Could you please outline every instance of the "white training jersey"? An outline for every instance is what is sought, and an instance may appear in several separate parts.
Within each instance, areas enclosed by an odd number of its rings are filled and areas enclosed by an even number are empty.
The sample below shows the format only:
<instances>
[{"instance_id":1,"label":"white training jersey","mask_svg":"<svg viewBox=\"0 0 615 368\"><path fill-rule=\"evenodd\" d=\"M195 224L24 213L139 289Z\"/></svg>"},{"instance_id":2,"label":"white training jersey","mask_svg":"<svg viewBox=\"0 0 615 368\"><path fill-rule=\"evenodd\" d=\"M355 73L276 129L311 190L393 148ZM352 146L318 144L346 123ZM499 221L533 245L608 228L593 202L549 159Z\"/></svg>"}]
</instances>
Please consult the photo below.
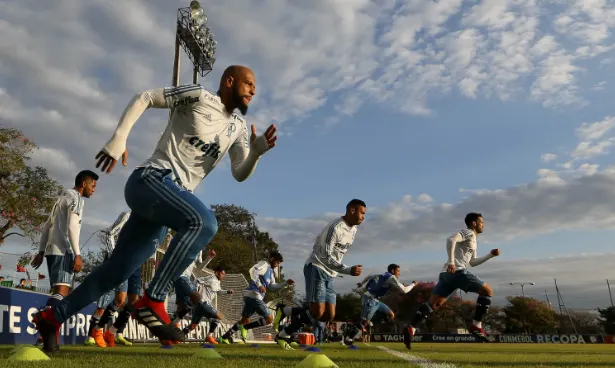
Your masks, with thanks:
<instances>
[{"instance_id":1,"label":"white training jersey","mask_svg":"<svg viewBox=\"0 0 615 368\"><path fill-rule=\"evenodd\" d=\"M213 170L229 150L244 150L242 157L247 156L250 148L249 138L250 134L244 119L235 113L229 114L222 103L219 96L202 88L200 84L193 84L150 91L155 94L163 91L167 107L171 109L171 119L164 132L157 143L154 154L139 167L150 166L172 170L174 177L180 181L183 186L192 191L196 188L201 181Z\"/></svg>"},{"instance_id":2,"label":"white training jersey","mask_svg":"<svg viewBox=\"0 0 615 368\"><path fill-rule=\"evenodd\" d=\"M105 237L105 250L110 253L114 250L122 228L128 220L132 211L130 210L121 213L115 221L110 227L106 229L104 233Z\"/></svg>"},{"instance_id":3,"label":"white training jersey","mask_svg":"<svg viewBox=\"0 0 615 368\"><path fill-rule=\"evenodd\" d=\"M315 266L323 270L332 277L336 277L338 273L346 274L350 274L351 266L344 265L341 261L353 243L357 230L357 226L350 226L344 221L343 217L339 217L328 224L316 238L312 253L306 263L311 263Z\"/></svg>"},{"instance_id":4,"label":"white training jersey","mask_svg":"<svg viewBox=\"0 0 615 368\"><path fill-rule=\"evenodd\" d=\"M80 231L84 205L84 198L74 189L68 189L63 191L56 201L46 224L49 228L46 238L41 238L40 250L44 250L46 255L64 255L68 253L73 253L71 243L68 234L68 223L70 215L74 213L79 216L79 231ZM77 243L75 246L79 246Z\"/></svg>"},{"instance_id":5,"label":"white training jersey","mask_svg":"<svg viewBox=\"0 0 615 368\"><path fill-rule=\"evenodd\" d=\"M202 251L197 254L197 256L193 262L186 268L182 274L182 276L186 276L189 280L193 275L193 271L197 264L198 263L204 262L204 264L200 266L202 267L200 268L204 268L212 261L210 260L214 259L209 257L203 258L203 251Z\"/></svg>"},{"instance_id":6,"label":"white training jersey","mask_svg":"<svg viewBox=\"0 0 615 368\"><path fill-rule=\"evenodd\" d=\"M461 234L462 241L456 243L453 256L455 266L456 270L467 269L471 267L470 263L473 258L477 257L477 240L476 235L473 230L469 229L463 229L459 231L460 236ZM447 261L444 265L442 272L446 272L449 264Z\"/></svg>"},{"instance_id":7,"label":"white training jersey","mask_svg":"<svg viewBox=\"0 0 615 368\"><path fill-rule=\"evenodd\" d=\"M217 295L225 295L229 292L226 290L222 290L220 280L214 275L210 275L205 277L197 279L197 289L202 296L203 300L213 305L214 300L215 300Z\"/></svg>"}]
</instances>

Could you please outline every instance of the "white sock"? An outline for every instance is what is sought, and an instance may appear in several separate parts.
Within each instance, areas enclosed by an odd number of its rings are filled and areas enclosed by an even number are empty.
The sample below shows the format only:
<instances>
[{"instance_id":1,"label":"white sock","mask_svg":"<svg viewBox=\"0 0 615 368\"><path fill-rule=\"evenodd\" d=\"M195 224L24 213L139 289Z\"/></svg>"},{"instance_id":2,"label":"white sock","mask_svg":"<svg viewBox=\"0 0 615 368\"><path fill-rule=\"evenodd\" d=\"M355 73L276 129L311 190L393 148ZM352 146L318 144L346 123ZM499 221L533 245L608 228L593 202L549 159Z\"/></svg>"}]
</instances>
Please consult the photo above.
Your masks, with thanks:
<instances>
[{"instance_id":1,"label":"white sock","mask_svg":"<svg viewBox=\"0 0 615 368\"><path fill-rule=\"evenodd\" d=\"M482 328L482 322L480 321L473 320L473 326L474 326L478 328Z\"/></svg>"},{"instance_id":2,"label":"white sock","mask_svg":"<svg viewBox=\"0 0 615 368\"><path fill-rule=\"evenodd\" d=\"M104 328L95 327L94 329L98 331L102 331L103 329Z\"/></svg>"},{"instance_id":3,"label":"white sock","mask_svg":"<svg viewBox=\"0 0 615 368\"><path fill-rule=\"evenodd\" d=\"M113 326L111 326L108 330L111 334L115 335L117 332L117 328L116 328ZM120 333L119 335L121 335Z\"/></svg>"},{"instance_id":4,"label":"white sock","mask_svg":"<svg viewBox=\"0 0 615 368\"><path fill-rule=\"evenodd\" d=\"M287 306L283 308L283 313L287 316L291 316L292 312L292 307L288 306Z\"/></svg>"},{"instance_id":5,"label":"white sock","mask_svg":"<svg viewBox=\"0 0 615 368\"><path fill-rule=\"evenodd\" d=\"M279 333L279 337L284 338L288 338L291 336L289 335L283 330L282 329Z\"/></svg>"},{"instance_id":6,"label":"white sock","mask_svg":"<svg viewBox=\"0 0 615 368\"><path fill-rule=\"evenodd\" d=\"M416 332L416 328L415 327L411 327L412 331L413 336Z\"/></svg>"}]
</instances>

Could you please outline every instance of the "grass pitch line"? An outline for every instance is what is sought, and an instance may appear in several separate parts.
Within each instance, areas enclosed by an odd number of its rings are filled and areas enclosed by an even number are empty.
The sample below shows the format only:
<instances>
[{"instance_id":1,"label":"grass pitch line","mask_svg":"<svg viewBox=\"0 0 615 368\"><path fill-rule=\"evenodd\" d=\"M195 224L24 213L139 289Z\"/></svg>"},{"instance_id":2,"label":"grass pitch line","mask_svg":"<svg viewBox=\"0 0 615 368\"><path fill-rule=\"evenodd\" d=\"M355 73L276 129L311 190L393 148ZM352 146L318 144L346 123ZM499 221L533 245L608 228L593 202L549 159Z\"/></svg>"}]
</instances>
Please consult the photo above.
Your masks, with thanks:
<instances>
[{"instance_id":1,"label":"grass pitch line","mask_svg":"<svg viewBox=\"0 0 615 368\"><path fill-rule=\"evenodd\" d=\"M452 364L448 363L439 363L405 353L397 351L381 346L377 346L378 349L385 351L392 355L414 364L418 365L423 368L456 368L456 366Z\"/></svg>"}]
</instances>

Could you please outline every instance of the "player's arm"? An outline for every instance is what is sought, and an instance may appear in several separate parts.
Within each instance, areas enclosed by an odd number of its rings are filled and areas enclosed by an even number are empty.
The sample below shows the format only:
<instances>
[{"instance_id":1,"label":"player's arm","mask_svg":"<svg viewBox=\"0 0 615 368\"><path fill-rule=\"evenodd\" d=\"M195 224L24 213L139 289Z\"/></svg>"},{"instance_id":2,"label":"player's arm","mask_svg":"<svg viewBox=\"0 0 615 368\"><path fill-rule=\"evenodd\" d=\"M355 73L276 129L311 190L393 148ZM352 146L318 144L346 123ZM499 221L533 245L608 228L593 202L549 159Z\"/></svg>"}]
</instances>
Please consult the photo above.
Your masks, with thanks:
<instances>
[{"instance_id":1,"label":"player's arm","mask_svg":"<svg viewBox=\"0 0 615 368\"><path fill-rule=\"evenodd\" d=\"M332 226L324 237L321 241L319 247L319 258L321 262L329 268L340 273L350 275L352 267L339 262L334 258L333 253L334 247L338 239L337 228L336 224Z\"/></svg>"},{"instance_id":2,"label":"player's arm","mask_svg":"<svg viewBox=\"0 0 615 368\"><path fill-rule=\"evenodd\" d=\"M272 148L275 143L275 127L270 126L263 136L256 137L255 127L252 124L252 133L250 134L244 121L242 125L242 132L229 149L229 154L231 162L231 169L233 177L239 182L244 181L251 176L254 171L261 156L265 154L268 150Z\"/></svg>"},{"instance_id":3,"label":"player's arm","mask_svg":"<svg viewBox=\"0 0 615 368\"><path fill-rule=\"evenodd\" d=\"M458 243L464 240L464 238L460 231L458 232L453 235L447 239L446 247L448 256L448 262L449 266L454 266L455 264L454 253L457 242Z\"/></svg>"},{"instance_id":4,"label":"player's arm","mask_svg":"<svg viewBox=\"0 0 615 368\"><path fill-rule=\"evenodd\" d=\"M73 253L75 258L80 257L80 252L79 241L81 226L81 220L79 212L80 210L80 202L79 198L71 198L71 202L67 203L68 208L67 212L68 214L67 225L67 237Z\"/></svg>"},{"instance_id":5,"label":"player's arm","mask_svg":"<svg viewBox=\"0 0 615 368\"><path fill-rule=\"evenodd\" d=\"M49 218L45 223L42 230L41 237L39 243L39 248L38 246L39 253L43 253L44 254L48 241L49 237L49 232L51 224L51 219Z\"/></svg>"},{"instance_id":6,"label":"player's arm","mask_svg":"<svg viewBox=\"0 0 615 368\"><path fill-rule=\"evenodd\" d=\"M207 252L207 257L203 260L203 264L201 268L203 270L205 270L209 263L215 258L216 254L214 250L210 249ZM202 252L201 253L202 255Z\"/></svg>"},{"instance_id":7,"label":"player's arm","mask_svg":"<svg viewBox=\"0 0 615 368\"><path fill-rule=\"evenodd\" d=\"M407 286L406 286L400 282L398 278L394 276L391 276L387 281L387 282L400 291L405 294L411 291L416 285L414 282Z\"/></svg>"},{"instance_id":8,"label":"player's arm","mask_svg":"<svg viewBox=\"0 0 615 368\"><path fill-rule=\"evenodd\" d=\"M473 267L477 266L498 255L499 255L499 249L493 249L487 255L480 257L476 257L476 252L473 252L473 255L469 262L469 264Z\"/></svg>"},{"instance_id":9,"label":"player's arm","mask_svg":"<svg viewBox=\"0 0 615 368\"><path fill-rule=\"evenodd\" d=\"M103 147L102 152L116 160L118 160L126 150L126 143L129 133L136 122L148 108L168 108L173 106L175 102L188 97L195 98L200 97L203 90L201 86L197 84L191 85L183 85L183 86L152 89L135 95L123 112L112 138Z\"/></svg>"}]
</instances>

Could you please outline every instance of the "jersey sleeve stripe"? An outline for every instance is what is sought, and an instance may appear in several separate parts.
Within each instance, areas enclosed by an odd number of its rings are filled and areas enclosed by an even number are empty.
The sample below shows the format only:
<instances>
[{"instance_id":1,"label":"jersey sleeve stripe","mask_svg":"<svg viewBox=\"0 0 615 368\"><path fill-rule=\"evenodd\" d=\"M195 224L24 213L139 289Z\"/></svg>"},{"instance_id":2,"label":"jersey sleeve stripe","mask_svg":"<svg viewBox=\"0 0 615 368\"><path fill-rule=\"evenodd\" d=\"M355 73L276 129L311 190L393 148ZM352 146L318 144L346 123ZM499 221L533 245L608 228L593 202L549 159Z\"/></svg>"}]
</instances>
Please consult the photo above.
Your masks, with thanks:
<instances>
[{"instance_id":1,"label":"jersey sleeve stripe","mask_svg":"<svg viewBox=\"0 0 615 368\"><path fill-rule=\"evenodd\" d=\"M168 87L164 89L164 93L165 97L169 97L182 93L203 89L201 85L199 84L190 84L192 85L187 85L175 87Z\"/></svg>"}]
</instances>

